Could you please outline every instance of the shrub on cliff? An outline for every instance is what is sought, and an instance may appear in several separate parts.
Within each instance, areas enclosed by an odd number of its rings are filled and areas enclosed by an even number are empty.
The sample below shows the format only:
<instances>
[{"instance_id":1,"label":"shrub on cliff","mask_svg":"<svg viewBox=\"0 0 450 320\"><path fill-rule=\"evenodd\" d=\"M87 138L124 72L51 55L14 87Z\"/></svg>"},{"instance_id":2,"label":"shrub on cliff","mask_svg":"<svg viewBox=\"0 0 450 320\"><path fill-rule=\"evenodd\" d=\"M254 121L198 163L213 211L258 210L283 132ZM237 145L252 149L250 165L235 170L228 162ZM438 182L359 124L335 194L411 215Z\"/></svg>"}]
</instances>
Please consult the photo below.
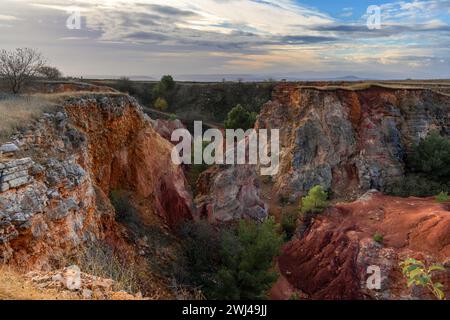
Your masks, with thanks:
<instances>
[{"instance_id":1,"label":"shrub on cliff","mask_svg":"<svg viewBox=\"0 0 450 320\"><path fill-rule=\"evenodd\" d=\"M281 226L284 233L285 239L287 241L289 241L293 236L295 232L297 226L298 212L296 211L291 211L289 212L283 212L281 219Z\"/></svg>"},{"instance_id":2,"label":"shrub on cliff","mask_svg":"<svg viewBox=\"0 0 450 320\"><path fill-rule=\"evenodd\" d=\"M404 178L384 188L384 192L390 195L402 197L407 197L411 196L422 197L433 196L437 194L442 191L447 192L450 187L445 182L441 182L430 179L427 175L423 174L407 174Z\"/></svg>"},{"instance_id":3,"label":"shrub on cliff","mask_svg":"<svg viewBox=\"0 0 450 320\"><path fill-rule=\"evenodd\" d=\"M179 229L179 234L182 239L182 246L181 263L175 267L175 278L180 283L197 287L200 287L203 293L208 296L214 288L215 277L220 265L220 246L221 248L220 233L212 225L205 221L187 222Z\"/></svg>"},{"instance_id":4,"label":"shrub on cliff","mask_svg":"<svg viewBox=\"0 0 450 320\"><path fill-rule=\"evenodd\" d=\"M327 201L328 195L321 186L316 186L310 189L307 196L302 198L301 205L301 211L303 214L310 213L320 213L329 206L329 202Z\"/></svg>"},{"instance_id":5,"label":"shrub on cliff","mask_svg":"<svg viewBox=\"0 0 450 320\"><path fill-rule=\"evenodd\" d=\"M255 123L257 114L256 113L247 111L242 105L239 104L229 112L227 117L224 123L225 129L243 129L245 130L253 128Z\"/></svg>"},{"instance_id":6,"label":"shrub on cliff","mask_svg":"<svg viewBox=\"0 0 450 320\"><path fill-rule=\"evenodd\" d=\"M159 110L163 111L167 109L168 108L168 104L166 100L165 99L160 97L161 98L157 98L154 104L154 107Z\"/></svg>"},{"instance_id":7,"label":"shrub on cliff","mask_svg":"<svg viewBox=\"0 0 450 320\"><path fill-rule=\"evenodd\" d=\"M408 165L412 171L426 174L436 180L448 181L450 178L450 139L442 136L437 132L433 130L426 138L421 141L418 145L414 146L412 154L408 158Z\"/></svg>"},{"instance_id":8,"label":"shrub on cliff","mask_svg":"<svg viewBox=\"0 0 450 320\"><path fill-rule=\"evenodd\" d=\"M435 264L427 267L424 262L411 258L409 258L400 263L400 267L402 268L402 272L405 277L407 281L407 286L410 287L414 285L417 286L427 288L437 299L441 300L445 299L445 295L442 284L433 280L433 273L437 271L441 271L445 272L447 270L441 265Z\"/></svg>"},{"instance_id":9,"label":"shrub on cliff","mask_svg":"<svg viewBox=\"0 0 450 320\"><path fill-rule=\"evenodd\" d=\"M440 192L436 197L436 201L439 203L445 203L450 202L450 198L448 194L448 192Z\"/></svg>"},{"instance_id":10,"label":"shrub on cliff","mask_svg":"<svg viewBox=\"0 0 450 320\"><path fill-rule=\"evenodd\" d=\"M277 276L275 272L270 270L273 265L274 258L278 255L282 242L282 237L278 232L278 227L272 217L261 224L250 221L241 221L235 233L231 232L226 232L223 237L222 242L221 255L222 263L217 275L217 284L216 289L213 293L212 298L217 299L242 299L247 300L264 299L267 292L276 280Z\"/></svg>"}]
</instances>

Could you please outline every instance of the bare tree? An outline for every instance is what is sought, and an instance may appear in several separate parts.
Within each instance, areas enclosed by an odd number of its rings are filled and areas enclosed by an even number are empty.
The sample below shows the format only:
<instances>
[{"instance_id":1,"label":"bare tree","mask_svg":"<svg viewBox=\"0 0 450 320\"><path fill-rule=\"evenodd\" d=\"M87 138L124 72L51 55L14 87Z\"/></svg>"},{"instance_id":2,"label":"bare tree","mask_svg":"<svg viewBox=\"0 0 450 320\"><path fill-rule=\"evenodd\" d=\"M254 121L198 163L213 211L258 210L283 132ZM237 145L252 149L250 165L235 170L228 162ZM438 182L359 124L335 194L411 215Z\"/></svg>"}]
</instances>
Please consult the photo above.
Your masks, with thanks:
<instances>
[{"instance_id":1,"label":"bare tree","mask_svg":"<svg viewBox=\"0 0 450 320\"><path fill-rule=\"evenodd\" d=\"M57 80L61 78L62 76L62 74L60 70L55 67L47 66L42 66L38 71L39 75L49 80Z\"/></svg>"},{"instance_id":2,"label":"bare tree","mask_svg":"<svg viewBox=\"0 0 450 320\"><path fill-rule=\"evenodd\" d=\"M15 94L19 93L23 86L27 82L38 74L40 69L46 64L41 54L32 48L18 48L12 51L2 50L0 52L0 76L4 79L11 90Z\"/></svg>"}]
</instances>

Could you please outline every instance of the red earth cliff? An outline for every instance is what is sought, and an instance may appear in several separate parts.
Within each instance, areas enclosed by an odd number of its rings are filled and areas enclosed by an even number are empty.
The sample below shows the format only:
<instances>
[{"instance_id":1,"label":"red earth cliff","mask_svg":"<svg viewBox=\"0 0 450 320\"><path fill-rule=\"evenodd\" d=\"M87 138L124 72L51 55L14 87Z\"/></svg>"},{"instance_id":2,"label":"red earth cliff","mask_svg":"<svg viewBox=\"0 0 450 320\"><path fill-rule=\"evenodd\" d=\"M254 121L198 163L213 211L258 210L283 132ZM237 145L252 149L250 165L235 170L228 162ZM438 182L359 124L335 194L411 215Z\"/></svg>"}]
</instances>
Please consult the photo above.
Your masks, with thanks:
<instances>
[{"instance_id":1,"label":"red earth cliff","mask_svg":"<svg viewBox=\"0 0 450 320\"><path fill-rule=\"evenodd\" d=\"M354 203L343 203L335 205L316 217L308 229L286 245L278 261L282 276L272 290L271 294L273 299L289 299L295 292L300 297L312 299L394 299L433 298L427 291L416 288L409 290L399 267L399 263L410 256L431 263L439 263L450 268L450 205L437 203L432 199L388 197L376 192L369 192ZM368 290L366 281L370 275L367 271L368 266L378 266L381 270L381 290ZM438 273L435 279L443 283L448 297L450 290L450 271ZM384 237L382 244L375 242L372 237L377 233Z\"/></svg>"},{"instance_id":2,"label":"red earth cliff","mask_svg":"<svg viewBox=\"0 0 450 320\"><path fill-rule=\"evenodd\" d=\"M46 114L13 137L13 142L20 148L15 153L1 156L0 165L1 190L0 195L0 260L27 269L50 269L52 260L57 260L71 253L85 242L103 239L117 241L117 227L114 216L114 210L108 197L112 190L127 190L146 200L147 210L157 215L170 226L174 227L185 219L192 219L192 199L181 167L173 165L170 156L172 145L155 132L148 118L134 99L123 94L88 94L82 93L64 100L56 112Z\"/></svg>"}]
</instances>

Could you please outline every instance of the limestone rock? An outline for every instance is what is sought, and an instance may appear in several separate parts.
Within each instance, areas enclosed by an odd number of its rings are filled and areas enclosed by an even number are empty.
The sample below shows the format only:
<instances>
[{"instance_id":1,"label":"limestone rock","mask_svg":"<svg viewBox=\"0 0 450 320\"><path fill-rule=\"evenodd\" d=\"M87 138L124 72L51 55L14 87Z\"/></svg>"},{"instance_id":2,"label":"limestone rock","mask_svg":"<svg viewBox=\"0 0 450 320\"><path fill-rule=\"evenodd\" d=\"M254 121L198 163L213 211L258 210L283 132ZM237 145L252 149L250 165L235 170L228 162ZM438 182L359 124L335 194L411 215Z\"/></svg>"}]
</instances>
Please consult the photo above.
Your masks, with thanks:
<instances>
[{"instance_id":1,"label":"limestone rock","mask_svg":"<svg viewBox=\"0 0 450 320\"><path fill-rule=\"evenodd\" d=\"M248 218L258 221L264 221L268 216L268 206L260 199L259 184L255 166L249 165L238 165L221 168L216 167L203 173L198 182L198 187L200 194L196 199L200 215L208 217L210 221L223 222Z\"/></svg>"},{"instance_id":2,"label":"limestone rock","mask_svg":"<svg viewBox=\"0 0 450 320\"><path fill-rule=\"evenodd\" d=\"M125 242L114 219L114 210L108 198L111 190L127 190L149 200L151 206L148 210L159 214L162 221L173 227L185 219L192 219L192 199L181 167L172 164L170 156L172 145L155 132L136 100L128 96L115 94L107 95L86 94L68 99L52 113L45 114L12 138L29 158L0 160L0 260L26 268L48 268L51 257L64 257L85 242L104 238L107 234L125 246Z\"/></svg>"},{"instance_id":3,"label":"limestone rock","mask_svg":"<svg viewBox=\"0 0 450 320\"><path fill-rule=\"evenodd\" d=\"M14 143L7 143L0 146L0 153L14 153L20 150L19 149Z\"/></svg>"},{"instance_id":4,"label":"limestone rock","mask_svg":"<svg viewBox=\"0 0 450 320\"><path fill-rule=\"evenodd\" d=\"M414 89L391 89L374 86L359 90L305 88L295 84L278 84L274 91L272 100L263 107L256 124L256 128L280 129L281 151L279 174L274 179L275 185L274 192L295 202L313 186L319 184L332 191L336 197L355 198L371 188L381 190L402 177L404 173L404 157L411 149L412 145L435 129L450 135L450 97L430 90Z\"/></svg>"}]
</instances>

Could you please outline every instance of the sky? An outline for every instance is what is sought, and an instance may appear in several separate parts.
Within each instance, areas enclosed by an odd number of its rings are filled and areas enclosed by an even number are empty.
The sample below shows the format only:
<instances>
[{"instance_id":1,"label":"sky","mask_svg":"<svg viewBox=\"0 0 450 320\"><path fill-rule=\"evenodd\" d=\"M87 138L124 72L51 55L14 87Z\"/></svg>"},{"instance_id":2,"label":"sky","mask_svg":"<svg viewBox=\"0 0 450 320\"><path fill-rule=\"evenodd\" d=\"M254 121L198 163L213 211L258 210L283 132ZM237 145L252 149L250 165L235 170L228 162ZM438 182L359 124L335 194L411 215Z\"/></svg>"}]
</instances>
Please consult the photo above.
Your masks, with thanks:
<instances>
[{"instance_id":1,"label":"sky","mask_svg":"<svg viewBox=\"0 0 450 320\"><path fill-rule=\"evenodd\" d=\"M49 63L61 69L65 75L90 77L97 76L147 76L157 78L164 74L171 74L182 80L190 80L241 77L303 79L336 78L346 76L379 79L432 78L450 78L450 0L377 1L355 0L325 1L307 0L112 0L0 0L0 48L9 50L19 47L32 47L38 49L47 59ZM379 13L379 25L373 24L376 13Z\"/></svg>"}]
</instances>

